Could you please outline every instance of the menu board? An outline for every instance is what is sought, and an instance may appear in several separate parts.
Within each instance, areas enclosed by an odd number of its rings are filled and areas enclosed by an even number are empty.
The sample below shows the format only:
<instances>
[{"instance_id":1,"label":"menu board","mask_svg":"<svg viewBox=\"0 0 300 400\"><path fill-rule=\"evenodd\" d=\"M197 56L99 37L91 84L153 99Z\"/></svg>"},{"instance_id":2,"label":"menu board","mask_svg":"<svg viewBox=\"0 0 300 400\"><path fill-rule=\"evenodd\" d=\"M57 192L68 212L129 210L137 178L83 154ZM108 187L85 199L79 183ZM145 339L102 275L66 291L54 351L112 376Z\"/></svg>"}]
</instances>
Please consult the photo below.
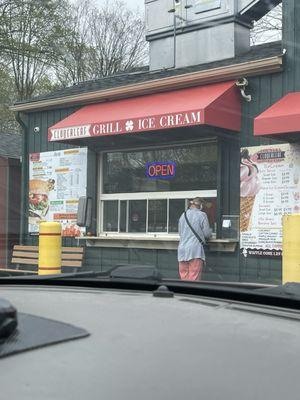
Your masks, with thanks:
<instances>
[{"instance_id":1,"label":"menu board","mask_svg":"<svg viewBox=\"0 0 300 400\"><path fill-rule=\"evenodd\" d=\"M29 233L37 233L39 230L39 223L42 221L53 221L62 223L62 232L63 236L83 236L85 228L79 228L76 224L77 219L78 201L81 196L86 196L87 176L87 148L77 148L65 150L30 154L29 175Z\"/></svg>"},{"instance_id":2,"label":"menu board","mask_svg":"<svg viewBox=\"0 0 300 400\"><path fill-rule=\"evenodd\" d=\"M282 218L284 214L300 213L300 146L292 144L283 144L281 145L276 145L242 148L241 153L240 178L240 226L241 246L242 254L246 257L254 256L257 257L281 257L282 253Z\"/></svg>"}]
</instances>

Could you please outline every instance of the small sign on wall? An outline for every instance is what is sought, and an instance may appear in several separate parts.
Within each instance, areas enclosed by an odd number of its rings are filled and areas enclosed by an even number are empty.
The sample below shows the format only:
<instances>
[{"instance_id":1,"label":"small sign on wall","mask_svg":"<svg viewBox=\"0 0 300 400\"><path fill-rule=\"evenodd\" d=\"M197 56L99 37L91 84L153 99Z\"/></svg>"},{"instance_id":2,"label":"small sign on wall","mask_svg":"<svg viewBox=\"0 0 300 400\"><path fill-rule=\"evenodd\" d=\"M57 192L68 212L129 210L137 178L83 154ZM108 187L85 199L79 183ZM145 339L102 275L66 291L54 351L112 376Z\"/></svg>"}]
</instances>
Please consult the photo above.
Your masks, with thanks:
<instances>
[{"instance_id":1,"label":"small sign on wall","mask_svg":"<svg viewBox=\"0 0 300 400\"><path fill-rule=\"evenodd\" d=\"M216 9L221 8L221 0L196 0L195 3L195 13L199 13L209 11Z\"/></svg>"},{"instance_id":2,"label":"small sign on wall","mask_svg":"<svg viewBox=\"0 0 300 400\"><path fill-rule=\"evenodd\" d=\"M171 179L175 177L176 173L176 164L175 162L171 162L167 161L169 162L154 162L146 163L146 176L150 179Z\"/></svg>"}]
</instances>

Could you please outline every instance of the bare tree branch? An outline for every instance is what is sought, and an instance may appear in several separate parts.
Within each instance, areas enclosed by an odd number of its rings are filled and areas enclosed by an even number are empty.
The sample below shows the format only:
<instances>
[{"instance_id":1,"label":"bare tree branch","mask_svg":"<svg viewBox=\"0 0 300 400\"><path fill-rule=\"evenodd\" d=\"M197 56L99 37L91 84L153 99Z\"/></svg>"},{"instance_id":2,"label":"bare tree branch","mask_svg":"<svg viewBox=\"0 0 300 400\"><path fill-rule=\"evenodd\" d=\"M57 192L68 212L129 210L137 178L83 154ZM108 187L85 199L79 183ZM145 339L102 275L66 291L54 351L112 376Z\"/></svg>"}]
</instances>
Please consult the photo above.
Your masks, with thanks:
<instances>
[{"instance_id":1,"label":"bare tree branch","mask_svg":"<svg viewBox=\"0 0 300 400\"><path fill-rule=\"evenodd\" d=\"M56 71L59 81L63 84L77 83L81 81L95 79L113 74L117 72L142 65L147 59L147 44L145 40L144 21L142 16L126 8L125 3L121 1L115 0L106 1L105 5L99 9L89 0L83 1L74 6L72 20L68 22L74 32L70 42L66 42L62 54L63 61L62 65L59 65Z\"/></svg>"},{"instance_id":2,"label":"bare tree branch","mask_svg":"<svg viewBox=\"0 0 300 400\"><path fill-rule=\"evenodd\" d=\"M282 35L282 4L280 4L271 11L264 17L256 23L255 22L254 28L251 32L251 45L258 44L273 41L280 40Z\"/></svg>"}]
</instances>

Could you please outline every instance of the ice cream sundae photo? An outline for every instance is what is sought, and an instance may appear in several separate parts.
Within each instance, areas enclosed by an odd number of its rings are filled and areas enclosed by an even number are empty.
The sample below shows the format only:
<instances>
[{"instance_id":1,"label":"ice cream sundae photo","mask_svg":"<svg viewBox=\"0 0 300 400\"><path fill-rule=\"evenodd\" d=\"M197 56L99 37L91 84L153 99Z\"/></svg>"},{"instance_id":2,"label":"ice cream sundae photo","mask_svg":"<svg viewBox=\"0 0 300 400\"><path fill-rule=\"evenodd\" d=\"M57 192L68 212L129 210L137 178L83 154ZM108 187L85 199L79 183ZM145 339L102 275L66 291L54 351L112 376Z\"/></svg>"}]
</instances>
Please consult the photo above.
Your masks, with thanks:
<instances>
[{"instance_id":1,"label":"ice cream sundae photo","mask_svg":"<svg viewBox=\"0 0 300 400\"><path fill-rule=\"evenodd\" d=\"M259 172L257 165L252 161L248 150L244 149L241 153L240 166L240 231L243 232L248 231L251 217L256 195L257 195L260 189L260 181L258 176Z\"/></svg>"}]
</instances>

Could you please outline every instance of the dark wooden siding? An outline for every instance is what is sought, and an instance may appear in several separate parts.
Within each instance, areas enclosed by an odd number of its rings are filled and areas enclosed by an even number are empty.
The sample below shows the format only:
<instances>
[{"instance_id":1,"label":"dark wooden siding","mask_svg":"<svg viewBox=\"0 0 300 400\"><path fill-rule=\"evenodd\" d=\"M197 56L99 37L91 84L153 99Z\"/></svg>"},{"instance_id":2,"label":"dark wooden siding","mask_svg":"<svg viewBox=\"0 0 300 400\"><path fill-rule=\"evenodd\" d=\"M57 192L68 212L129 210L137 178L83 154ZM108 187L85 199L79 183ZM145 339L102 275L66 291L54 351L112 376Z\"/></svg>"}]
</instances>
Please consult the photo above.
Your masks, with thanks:
<instances>
[{"instance_id":1,"label":"dark wooden siding","mask_svg":"<svg viewBox=\"0 0 300 400\"><path fill-rule=\"evenodd\" d=\"M85 258L85 270L106 270L117 264L127 263L138 264L149 264L157 266L165 276L173 278L178 277L177 266L177 256L176 251L160 250L132 249L100 248L93 248L87 247ZM221 178L218 185L218 191L223 194L219 199L219 220L222 214L237 214L239 205L238 199L239 175L239 142L235 137L231 140L225 140L221 138L219 148ZM35 152L59 150L75 146L48 142L47 133L48 127L75 111L73 107L68 109L44 111L29 114L28 150L29 154ZM206 279L213 280L235 280L239 279L238 252L226 256L222 253L210 253L207 249L207 266L205 274ZM88 179L87 183L88 195L92 197L94 204L94 225L92 231L95 231L96 226L97 182L97 154L89 149L88 166ZM27 231L27 215L25 214L24 222L25 232L25 244L37 244L37 237L29 235ZM75 240L68 238L63 238L64 245L76 245ZM34 127L40 126L40 133L34 133ZM25 196L25 210L28 210L27 196ZM26 195L28 192L28 181L25 188ZM29 159L25 164L29 166Z\"/></svg>"},{"instance_id":2,"label":"dark wooden siding","mask_svg":"<svg viewBox=\"0 0 300 400\"><path fill-rule=\"evenodd\" d=\"M271 105L282 97L284 93L283 87L284 73L269 75L249 79L249 92L251 92L253 99L251 103L243 103L243 111L242 128L241 141L241 147L265 145L270 144L275 144L276 141L266 138L258 138L253 136L253 124L254 118ZM239 257L240 273L240 277L242 281L252 282L273 283L281 283L281 260L269 258L245 258L241 253Z\"/></svg>"},{"instance_id":3,"label":"dark wooden siding","mask_svg":"<svg viewBox=\"0 0 300 400\"><path fill-rule=\"evenodd\" d=\"M238 140L235 136L231 140L219 139L219 158L220 178L218 184L218 207L219 211L218 219L220 222L222 214L239 214L239 154L241 145L259 145L261 141L254 138L252 132L253 118L271 101L270 97L266 100L262 100L263 95L260 87L264 81L264 93L271 90L271 83L274 78L268 76L250 80L250 88L255 100L250 104L244 102L243 132ZM117 264L127 263L140 264L149 264L157 266L165 276L174 278L178 277L176 251L158 250L102 248L86 248L85 270L106 270ZM264 260L259 261L255 259L249 260L240 259L239 248L233 253L210 252L207 248L207 264L204 275L204 279L211 280L217 280L236 281L240 279L252 281L271 281L274 277L274 264ZM60 110L51 110L29 114L28 153L59 150L75 146L56 143L49 143L47 139L47 131L50 126L74 112L74 107ZM94 228L95 230L96 212L97 155L90 150L88 165L88 194L94 199ZM24 220L25 232L25 242L32 244L37 242L37 238L27 234L27 215ZM64 245L76 245L75 240L64 238ZM276 263L276 280L279 276L280 264ZM34 133L34 126L40 126L40 133ZM28 210L27 197L25 196L25 209ZM24 191L28 194L28 182ZM30 161L26 160L27 166ZM264 102L263 107L260 102Z\"/></svg>"}]
</instances>

